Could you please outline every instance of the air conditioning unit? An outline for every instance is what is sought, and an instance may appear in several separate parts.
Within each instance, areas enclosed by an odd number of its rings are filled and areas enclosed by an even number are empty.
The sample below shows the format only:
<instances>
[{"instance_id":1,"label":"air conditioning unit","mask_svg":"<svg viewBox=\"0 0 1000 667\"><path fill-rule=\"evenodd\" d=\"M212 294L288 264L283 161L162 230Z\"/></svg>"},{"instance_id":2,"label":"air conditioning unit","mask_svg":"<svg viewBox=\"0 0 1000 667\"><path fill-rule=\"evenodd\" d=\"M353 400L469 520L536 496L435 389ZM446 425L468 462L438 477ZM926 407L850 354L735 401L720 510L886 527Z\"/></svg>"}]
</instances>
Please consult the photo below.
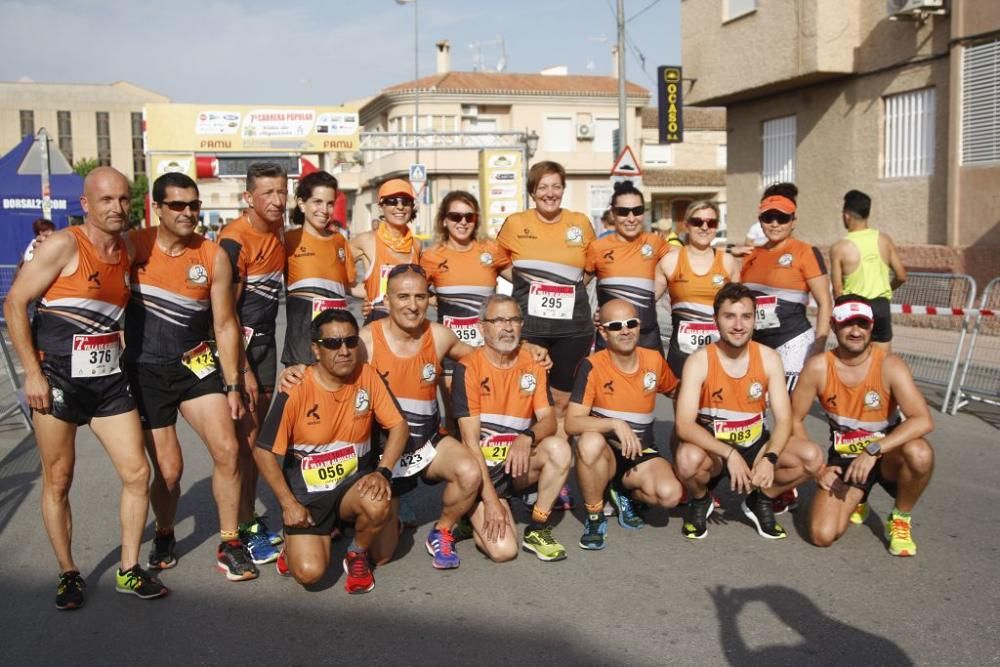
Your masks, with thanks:
<instances>
[{"instance_id":1,"label":"air conditioning unit","mask_svg":"<svg viewBox=\"0 0 1000 667\"><path fill-rule=\"evenodd\" d=\"M593 123L578 123L576 129L576 135L578 140L593 140L595 127Z\"/></svg>"},{"instance_id":2,"label":"air conditioning unit","mask_svg":"<svg viewBox=\"0 0 1000 667\"><path fill-rule=\"evenodd\" d=\"M945 0L887 0L887 12L891 18L915 16L919 16L925 14L940 14L942 15L946 13Z\"/></svg>"},{"instance_id":3,"label":"air conditioning unit","mask_svg":"<svg viewBox=\"0 0 1000 667\"><path fill-rule=\"evenodd\" d=\"M464 118L473 118L478 117L479 113L478 105L474 104L466 104L461 106L461 116Z\"/></svg>"}]
</instances>

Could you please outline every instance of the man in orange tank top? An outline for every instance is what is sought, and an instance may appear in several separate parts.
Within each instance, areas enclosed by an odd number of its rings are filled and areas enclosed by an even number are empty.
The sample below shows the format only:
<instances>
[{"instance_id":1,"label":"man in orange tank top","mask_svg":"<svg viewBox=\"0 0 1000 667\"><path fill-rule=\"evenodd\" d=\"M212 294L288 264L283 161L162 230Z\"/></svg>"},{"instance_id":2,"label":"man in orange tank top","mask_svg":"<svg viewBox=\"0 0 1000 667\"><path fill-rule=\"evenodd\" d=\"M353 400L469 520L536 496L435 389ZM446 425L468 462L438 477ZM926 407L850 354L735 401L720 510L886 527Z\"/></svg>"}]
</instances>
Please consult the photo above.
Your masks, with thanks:
<instances>
[{"instance_id":1,"label":"man in orange tank top","mask_svg":"<svg viewBox=\"0 0 1000 667\"><path fill-rule=\"evenodd\" d=\"M676 428L680 442L676 454L676 465L679 477L688 490L689 502L682 533L689 539L703 539L707 533L707 518L715 509L709 491L724 475L728 475L734 492L747 495L740 508L762 537L782 540L787 534L775 520L772 501L778 494L795 487L818 472L822 465L822 456L818 447L807 440L791 437L791 411L781 359L775 351L752 341L755 316L754 296L749 289L739 283L729 283L718 292L713 305L720 341L693 353L685 363L676 408ZM769 433L766 413L768 404L773 412L775 429Z\"/></svg>"},{"instance_id":2,"label":"man in orange tank top","mask_svg":"<svg viewBox=\"0 0 1000 667\"><path fill-rule=\"evenodd\" d=\"M128 296L128 250L120 235L129 227L130 189L124 175L109 167L100 167L86 177L81 203L85 212L84 225L60 231L37 247L33 259L24 264L9 292L3 307L12 343L25 371L24 395L33 413L35 436L42 465L42 517L60 568L56 605L60 610L81 608L85 584L71 551L71 512L69 500L75 461L75 439L78 425L89 424L111 460L122 483L120 510L122 544L120 565L116 577L116 590L146 599L167 595L167 587L139 567L139 549L149 506L149 472L138 413L120 364L120 322ZM27 306L42 297L32 328L27 319Z\"/></svg>"},{"instance_id":3,"label":"man in orange tank top","mask_svg":"<svg viewBox=\"0 0 1000 667\"><path fill-rule=\"evenodd\" d=\"M868 515L867 496L877 482L896 500L887 520L885 529L890 554L897 556L914 556L917 550L911 534L911 512L930 480L934 465L934 452L925 437L934 428L928 407L905 362L871 342L875 314L868 300L856 295L842 295L836 299L830 323L839 344L834 350L811 358L804 368L792 398L793 430L801 438L807 437L804 421L816 399L827 415L831 440L827 464L818 478L818 487L810 512L810 540L818 546L830 546L845 532L851 523L862 524ZM907 419L900 421L896 406Z\"/></svg>"}]
</instances>

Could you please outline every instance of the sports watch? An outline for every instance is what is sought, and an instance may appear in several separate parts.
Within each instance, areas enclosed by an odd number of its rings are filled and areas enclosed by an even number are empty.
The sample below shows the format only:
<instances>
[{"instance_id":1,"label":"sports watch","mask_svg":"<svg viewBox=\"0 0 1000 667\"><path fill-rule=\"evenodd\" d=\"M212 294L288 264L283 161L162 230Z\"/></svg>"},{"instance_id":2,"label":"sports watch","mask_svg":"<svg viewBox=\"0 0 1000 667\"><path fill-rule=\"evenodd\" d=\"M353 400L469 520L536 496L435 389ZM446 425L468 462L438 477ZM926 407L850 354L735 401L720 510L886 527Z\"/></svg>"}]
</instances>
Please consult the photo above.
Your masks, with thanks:
<instances>
[{"instance_id":1,"label":"sports watch","mask_svg":"<svg viewBox=\"0 0 1000 667\"><path fill-rule=\"evenodd\" d=\"M864 448L864 452L872 456L878 458L881 454L881 447L879 441L872 441Z\"/></svg>"},{"instance_id":2,"label":"sports watch","mask_svg":"<svg viewBox=\"0 0 1000 667\"><path fill-rule=\"evenodd\" d=\"M383 476L387 481L391 481L393 475L392 471L388 468L384 466L378 466L375 471Z\"/></svg>"}]
</instances>

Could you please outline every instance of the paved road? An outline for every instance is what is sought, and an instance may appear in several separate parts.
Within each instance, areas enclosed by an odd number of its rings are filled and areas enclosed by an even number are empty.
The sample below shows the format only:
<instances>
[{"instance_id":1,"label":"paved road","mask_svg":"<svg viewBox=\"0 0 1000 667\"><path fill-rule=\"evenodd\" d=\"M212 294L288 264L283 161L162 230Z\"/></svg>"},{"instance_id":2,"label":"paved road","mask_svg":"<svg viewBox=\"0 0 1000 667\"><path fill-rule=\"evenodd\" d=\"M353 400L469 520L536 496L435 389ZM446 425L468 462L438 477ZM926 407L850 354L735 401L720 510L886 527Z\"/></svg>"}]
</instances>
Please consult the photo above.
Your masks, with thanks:
<instances>
[{"instance_id":1,"label":"paved road","mask_svg":"<svg viewBox=\"0 0 1000 667\"><path fill-rule=\"evenodd\" d=\"M422 543L438 507L433 489L422 488L418 496L419 529L406 535L396 561L376 572L377 586L370 595L353 597L343 592L343 573L334 568L317 591L306 591L266 566L259 581L231 585L212 567L217 529L210 490L208 456L185 425L180 430L187 458L178 532L180 563L162 578L173 589L170 598L149 602L114 593L113 569L117 561L117 484L111 467L90 430L80 430L74 500L75 553L87 579L87 607L74 613L57 612L53 605L56 568L39 516L40 468L32 440L12 421L0 427L0 664L97 663L209 663L286 664L363 662L383 664L707 664L984 664L1000 662L998 584L1000 540L997 477L1000 466L1000 418L995 414L940 416L931 439L939 455L935 478L915 514L916 559L896 559L886 553L880 523L892 504L881 488L872 493L873 513L867 525L853 528L835 547L821 551L803 541L805 510L782 518L790 538L779 543L760 539L738 511L738 498L723 494L724 514L701 543L682 539L679 512L652 514L645 530L627 532L612 523L605 552L584 552L575 546L582 528L579 511L557 518L556 536L570 548L567 561L545 564L526 553L504 566L485 561L470 542L461 543L462 568L443 574L432 569ZM669 402L661 401L657 432L663 442L672 418ZM260 508L279 518L273 498L264 492ZM809 430L818 439L825 435L820 420L810 417ZM335 543L335 554L342 554L347 544ZM153 531L150 522L143 558Z\"/></svg>"}]
</instances>

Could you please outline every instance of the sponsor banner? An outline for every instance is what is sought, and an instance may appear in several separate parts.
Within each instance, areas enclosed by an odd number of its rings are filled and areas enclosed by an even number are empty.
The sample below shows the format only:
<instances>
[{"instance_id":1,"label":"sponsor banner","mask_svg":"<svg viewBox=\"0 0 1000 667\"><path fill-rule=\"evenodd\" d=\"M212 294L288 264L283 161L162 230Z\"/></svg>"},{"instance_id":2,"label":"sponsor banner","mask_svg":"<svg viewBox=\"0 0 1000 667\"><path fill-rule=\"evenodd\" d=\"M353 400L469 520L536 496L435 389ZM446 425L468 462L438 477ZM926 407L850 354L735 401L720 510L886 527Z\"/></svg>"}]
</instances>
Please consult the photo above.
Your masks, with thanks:
<instances>
[{"instance_id":1,"label":"sponsor banner","mask_svg":"<svg viewBox=\"0 0 1000 667\"><path fill-rule=\"evenodd\" d=\"M494 238L506 217L525 208L525 192L523 155L520 150L495 148L480 150L479 177L480 206L483 212L489 236Z\"/></svg>"},{"instance_id":2,"label":"sponsor banner","mask_svg":"<svg viewBox=\"0 0 1000 667\"><path fill-rule=\"evenodd\" d=\"M683 143L683 110L682 67L660 66L658 71L659 144Z\"/></svg>"}]
</instances>

